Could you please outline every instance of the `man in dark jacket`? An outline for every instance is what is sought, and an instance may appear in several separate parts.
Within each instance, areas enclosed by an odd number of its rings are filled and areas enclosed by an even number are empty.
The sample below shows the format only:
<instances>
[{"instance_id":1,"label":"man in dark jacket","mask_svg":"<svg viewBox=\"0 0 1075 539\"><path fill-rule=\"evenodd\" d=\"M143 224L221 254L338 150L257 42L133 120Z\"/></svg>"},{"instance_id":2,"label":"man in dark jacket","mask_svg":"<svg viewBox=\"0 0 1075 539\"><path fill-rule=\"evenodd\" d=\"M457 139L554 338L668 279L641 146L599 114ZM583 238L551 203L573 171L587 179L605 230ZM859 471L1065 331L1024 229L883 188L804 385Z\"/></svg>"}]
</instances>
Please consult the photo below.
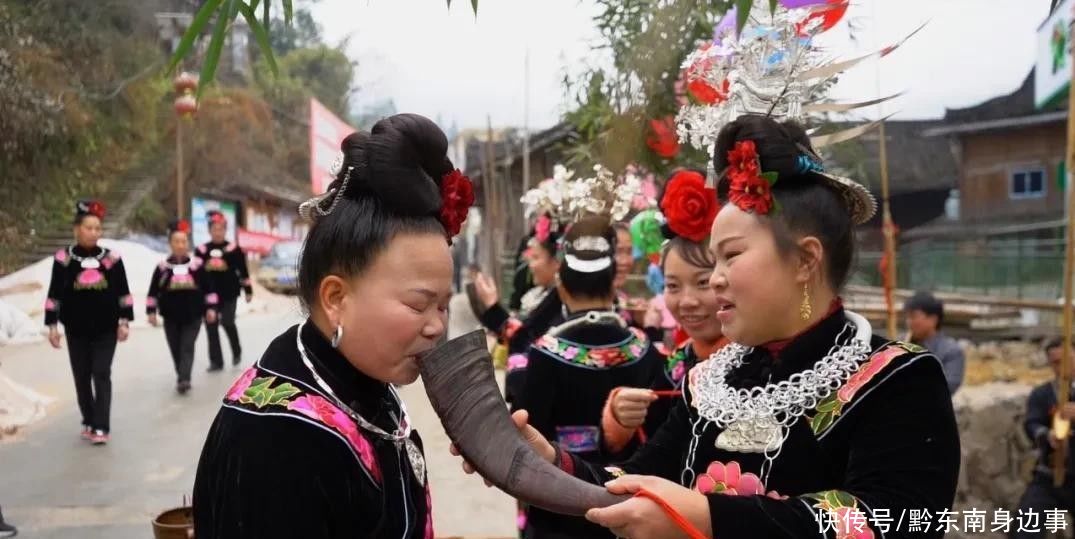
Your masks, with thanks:
<instances>
[{"instance_id":1,"label":"man in dark jacket","mask_svg":"<svg viewBox=\"0 0 1075 539\"><path fill-rule=\"evenodd\" d=\"M1066 477L1062 486L1054 487L1053 452L1062 445L1053 431L1053 415L1059 413L1063 419L1075 419L1075 403L1070 402L1057 411L1056 380L1035 387L1028 398L1026 418L1024 424L1025 432L1038 449L1039 457L1030 483L1020 501L1018 513L1012 510L1012 514L1028 514L1032 511L1040 516L1042 523L1046 520L1047 512L1066 511L1070 513L1075 507L1075 460L1071 456L1070 437L1065 442L1067 454L1066 465ZM1054 371L1058 376L1063 353L1062 339L1054 339L1045 344L1045 352ZM1016 539L1044 536L1042 534L1015 531L1008 536Z\"/></svg>"}]
</instances>

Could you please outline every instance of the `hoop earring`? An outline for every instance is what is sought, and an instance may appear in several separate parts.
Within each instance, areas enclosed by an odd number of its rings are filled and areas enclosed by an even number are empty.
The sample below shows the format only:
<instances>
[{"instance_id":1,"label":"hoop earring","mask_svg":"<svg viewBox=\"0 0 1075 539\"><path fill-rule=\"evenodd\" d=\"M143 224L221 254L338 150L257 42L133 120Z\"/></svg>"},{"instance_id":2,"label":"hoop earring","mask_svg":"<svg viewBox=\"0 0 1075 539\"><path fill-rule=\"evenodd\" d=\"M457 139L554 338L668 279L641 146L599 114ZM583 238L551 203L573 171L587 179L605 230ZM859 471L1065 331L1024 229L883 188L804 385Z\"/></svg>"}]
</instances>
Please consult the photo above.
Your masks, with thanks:
<instances>
[{"instance_id":1,"label":"hoop earring","mask_svg":"<svg viewBox=\"0 0 1075 539\"><path fill-rule=\"evenodd\" d=\"M343 334L343 330L342 325L337 324L335 331L331 340L331 345L334 349L338 347L342 338Z\"/></svg>"},{"instance_id":2,"label":"hoop earring","mask_svg":"<svg viewBox=\"0 0 1075 539\"><path fill-rule=\"evenodd\" d=\"M800 307L800 316L803 321L806 321L810 319L812 315L812 308L808 289L808 285L804 282L803 289L803 298Z\"/></svg>"}]
</instances>

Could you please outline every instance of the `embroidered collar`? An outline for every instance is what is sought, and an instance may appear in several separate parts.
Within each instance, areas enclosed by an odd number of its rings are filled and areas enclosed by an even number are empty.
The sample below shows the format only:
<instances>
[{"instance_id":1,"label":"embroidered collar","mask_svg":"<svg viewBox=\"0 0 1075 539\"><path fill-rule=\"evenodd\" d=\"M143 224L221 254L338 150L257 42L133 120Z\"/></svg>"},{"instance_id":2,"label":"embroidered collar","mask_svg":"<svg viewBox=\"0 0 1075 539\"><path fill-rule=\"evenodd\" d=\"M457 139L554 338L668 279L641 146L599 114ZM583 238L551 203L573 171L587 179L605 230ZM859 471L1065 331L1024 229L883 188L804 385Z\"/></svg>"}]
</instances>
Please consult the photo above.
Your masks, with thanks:
<instances>
[{"instance_id":1,"label":"embroidered collar","mask_svg":"<svg viewBox=\"0 0 1075 539\"><path fill-rule=\"evenodd\" d=\"M68 247L67 252L71 259L77 262L81 262L85 260L92 259L102 260L107 254L108 250L102 247L98 246L94 248L98 253L93 254L93 250L86 249L78 245L75 245Z\"/></svg>"},{"instance_id":2,"label":"embroidered collar","mask_svg":"<svg viewBox=\"0 0 1075 539\"><path fill-rule=\"evenodd\" d=\"M539 349L549 353L565 363L576 366L594 369L604 369L633 364L642 358L648 349L650 344L644 332L636 328L630 327L628 336L621 341L604 346L587 345L546 334L533 345Z\"/></svg>"},{"instance_id":3,"label":"embroidered collar","mask_svg":"<svg viewBox=\"0 0 1075 539\"><path fill-rule=\"evenodd\" d=\"M399 410L385 383L373 379L356 369L337 349L334 348L309 319L302 329L302 341L306 348L311 362L319 374L342 401L375 425L389 432L393 431L398 425ZM290 334L292 346L294 346L294 334ZM310 384L316 390L316 384L311 379ZM296 359L302 371L301 361Z\"/></svg>"}]
</instances>

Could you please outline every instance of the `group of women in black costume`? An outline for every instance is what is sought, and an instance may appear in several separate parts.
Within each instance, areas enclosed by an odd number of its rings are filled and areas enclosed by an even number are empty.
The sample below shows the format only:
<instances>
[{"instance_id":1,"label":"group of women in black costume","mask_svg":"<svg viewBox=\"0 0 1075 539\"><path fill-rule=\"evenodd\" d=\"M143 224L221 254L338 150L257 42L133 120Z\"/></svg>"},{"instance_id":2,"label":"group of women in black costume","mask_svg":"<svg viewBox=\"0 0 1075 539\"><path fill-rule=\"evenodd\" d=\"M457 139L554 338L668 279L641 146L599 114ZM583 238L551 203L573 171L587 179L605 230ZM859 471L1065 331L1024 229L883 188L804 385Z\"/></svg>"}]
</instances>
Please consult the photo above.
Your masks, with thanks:
<instances>
[{"instance_id":1,"label":"group of women in black costume","mask_svg":"<svg viewBox=\"0 0 1075 539\"><path fill-rule=\"evenodd\" d=\"M120 254L99 244L106 212L104 205L98 200L77 201L74 225L75 244L55 252L45 306L45 320L50 344L56 348L62 347L61 324L65 335L82 423L81 437L95 445L104 445L110 440L112 392L111 369L117 343L128 339L130 322L134 319L134 298L129 287L126 270ZM225 324L234 350L233 363L239 363L239 340L234 325L234 300L244 278L248 300L251 293L243 251L233 244L220 243L228 227L222 213L209 212L212 241L200 247L196 255L190 247L190 224L179 219L170 223L168 229L169 255L154 268L146 298L146 314L152 326L164 325L165 339L175 368L177 393L184 394L190 390L195 342L204 319L210 334L210 357L220 356L219 341L212 338L221 322L218 312L224 307ZM222 369L222 362L211 362L210 371Z\"/></svg>"},{"instance_id":2,"label":"group of women in black costume","mask_svg":"<svg viewBox=\"0 0 1075 539\"><path fill-rule=\"evenodd\" d=\"M959 441L947 387L937 359L923 349L879 336L863 317L844 309L839 296L854 257L854 226L869 219L876 209L870 193L853 181L828 174L801 127L748 114L722 128L712 153L715 186L699 171L680 170L666 180L660 202L668 240L661 253L666 305L690 339L663 353L652 331L634 326L617 310L617 247L623 244L609 215L593 214L537 227L528 249L535 291L520 319L499 308L494 286L480 282L472 302L483 320L517 355L508 389L516 424L532 449L563 472L632 498L573 518L530 507L525 537L834 537L843 538L941 536L941 531L914 532L895 526L896 517L913 509L938 513L952 504L959 467ZM230 389L210 430L199 464L193 503L198 538L347 537L434 537L430 492L423 445L394 386L415 382L422 360L444 335L452 278L449 244L474 198L471 184L446 158L447 140L438 127L421 116L402 114L379 121L369 133L354 133L342 143L343 157L330 190L303 205L300 212L313 222L300 265L301 296L309 318L279 336Z\"/></svg>"}]
</instances>

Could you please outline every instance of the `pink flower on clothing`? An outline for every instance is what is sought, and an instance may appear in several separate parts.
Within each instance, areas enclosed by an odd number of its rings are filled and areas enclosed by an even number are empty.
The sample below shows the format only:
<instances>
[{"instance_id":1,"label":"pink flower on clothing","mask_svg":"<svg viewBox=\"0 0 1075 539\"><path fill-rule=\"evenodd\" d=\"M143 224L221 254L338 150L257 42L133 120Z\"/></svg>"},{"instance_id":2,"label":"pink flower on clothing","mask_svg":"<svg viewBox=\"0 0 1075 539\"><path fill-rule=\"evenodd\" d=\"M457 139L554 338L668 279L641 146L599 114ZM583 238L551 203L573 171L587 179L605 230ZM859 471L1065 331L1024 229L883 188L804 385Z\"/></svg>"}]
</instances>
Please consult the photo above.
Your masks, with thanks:
<instances>
[{"instance_id":1,"label":"pink flower on clothing","mask_svg":"<svg viewBox=\"0 0 1075 539\"><path fill-rule=\"evenodd\" d=\"M752 495L765 495L764 487L759 477L752 473L742 473L739 463L733 461L727 465L717 461L710 464L705 473L698 477L695 486L696 490L704 494L721 494L747 496Z\"/></svg>"},{"instance_id":2,"label":"pink flower on clothing","mask_svg":"<svg viewBox=\"0 0 1075 539\"><path fill-rule=\"evenodd\" d=\"M125 307L131 307L134 305L134 301L133 296L128 294L121 298L121 305Z\"/></svg>"},{"instance_id":3,"label":"pink flower on clothing","mask_svg":"<svg viewBox=\"0 0 1075 539\"><path fill-rule=\"evenodd\" d=\"M830 510L832 526L836 533L836 539L874 539L874 532L869 528L866 516L862 511L855 507L838 507Z\"/></svg>"},{"instance_id":4,"label":"pink flower on clothing","mask_svg":"<svg viewBox=\"0 0 1075 539\"><path fill-rule=\"evenodd\" d=\"M77 281L79 285L88 287L98 285L103 281L104 277L102 273L96 269L84 269L78 276Z\"/></svg>"},{"instance_id":5,"label":"pink flower on clothing","mask_svg":"<svg viewBox=\"0 0 1075 539\"><path fill-rule=\"evenodd\" d=\"M257 373L255 368L251 367L246 370L233 384L226 395L225 399L229 401L239 401L254 379ZM154 306L156 303L155 298L148 298L147 305L151 299Z\"/></svg>"},{"instance_id":6,"label":"pink flower on clothing","mask_svg":"<svg viewBox=\"0 0 1075 539\"><path fill-rule=\"evenodd\" d=\"M55 300L51 298L47 298L45 304L45 309L49 311L53 311L57 309L57 304Z\"/></svg>"},{"instance_id":7,"label":"pink flower on clothing","mask_svg":"<svg viewBox=\"0 0 1075 539\"><path fill-rule=\"evenodd\" d=\"M641 346L636 344L630 346L630 352L632 356L638 357L642 355L643 351Z\"/></svg>"},{"instance_id":8,"label":"pink flower on clothing","mask_svg":"<svg viewBox=\"0 0 1075 539\"><path fill-rule=\"evenodd\" d=\"M426 496L427 513L426 518L424 539L435 539L432 516L432 504L430 488L429 489L428 480L425 488Z\"/></svg>"},{"instance_id":9,"label":"pink flower on clothing","mask_svg":"<svg viewBox=\"0 0 1075 539\"><path fill-rule=\"evenodd\" d=\"M848 403L858 391L877 375L882 370L895 358L905 353L897 346L893 346L883 350L870 359L863 367L849 378L847 382L837 392L837 398L844 403Z\"/></svg>"},{"instance_id":10,"label":"pink flower on clothing","mask_svg":"<svg viewBox=\"0 0 1075 539\"><path fill-rule=\"evenodd\" d=\"M512 371L525 368L528 366L528 357L524 354L513 354L508 358L507 363L507 371Z\"/></svg>"},{"instance_id":11,"label":"pink flower on clothing","mask_svg":"<svg viewBox=\"0 0 1075 539\"><path fill-rule=\"evenodd\" d=\"M305 395L292 400L288 405L288 409L298 412L331 427L344 436L358 455L362 464L369 472L375 482L380 483L382 479L381 472L372 446L360 432L352 419L325 399L317 395Z\"/></svg>"},{"instance_id":12,"label":"pink flower on clothing","mask_svg":"<svg viewBox=\"0 0 1075 539\"><path fill-rule=\"evenodd\" d=\"M571 360L577 357L579 350L577 347L568 347L562 352L562 356L566 359Z\"/></svg>"},{"instance_id":13,"label":"pink flower on clothing","mask_svg":"<svg viewBox=\"0 0 1075 539\"><path fill-rule=\"evenodd\" d=\"M68 258L68 254L66 250L62 249L57 251L55 255L55 259L62 264L66 262Z\"/></svg>"},{"instance_id":14,"label":"pink flower on clothing","mask_svg":"<svg viewBox=\"0 0 1075 539\"><path fill-rule=\"evenodd\" d=\"M682 379L685 374L686 370L685 364L681 361L675 365L671 373L673 381L678 382Z\"/></svg>"}]
</instances>

